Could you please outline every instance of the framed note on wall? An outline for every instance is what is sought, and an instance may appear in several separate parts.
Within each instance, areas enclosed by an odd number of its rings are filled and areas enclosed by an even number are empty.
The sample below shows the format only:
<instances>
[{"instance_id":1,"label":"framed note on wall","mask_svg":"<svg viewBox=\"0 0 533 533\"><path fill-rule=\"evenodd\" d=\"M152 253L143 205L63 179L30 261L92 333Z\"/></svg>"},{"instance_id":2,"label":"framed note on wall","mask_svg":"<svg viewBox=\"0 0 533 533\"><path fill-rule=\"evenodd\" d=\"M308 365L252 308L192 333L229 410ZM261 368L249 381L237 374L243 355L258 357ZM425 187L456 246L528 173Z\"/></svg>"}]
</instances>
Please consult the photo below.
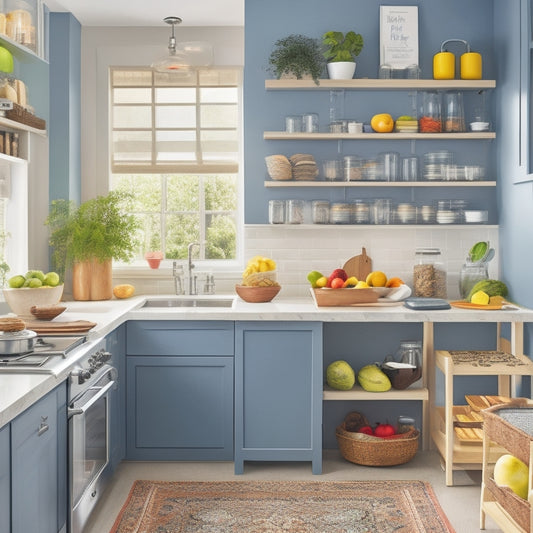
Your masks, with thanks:
<instances>
[{"instance_id":1,"label":"framed note on wall","mask_svg":"<svg viewBox=\"0 0 533 533\"><path fill-rule=\"evenodd\" d=\"M380 65L389 65L394 68L403 68L413 65L419 65L418 28L418 6L381 6L380 8Z\"/></svg>"}]
</instances>

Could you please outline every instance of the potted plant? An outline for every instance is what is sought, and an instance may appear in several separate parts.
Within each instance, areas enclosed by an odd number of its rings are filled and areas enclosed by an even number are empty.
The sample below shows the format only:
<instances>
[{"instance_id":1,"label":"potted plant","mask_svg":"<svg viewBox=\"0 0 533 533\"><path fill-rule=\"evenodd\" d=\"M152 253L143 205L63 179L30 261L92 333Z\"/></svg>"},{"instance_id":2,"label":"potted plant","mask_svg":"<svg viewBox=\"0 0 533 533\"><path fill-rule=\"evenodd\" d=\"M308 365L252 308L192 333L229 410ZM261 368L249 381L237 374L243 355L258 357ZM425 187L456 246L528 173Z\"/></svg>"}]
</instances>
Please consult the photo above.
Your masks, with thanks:
<instances>
[{"instance_id":1,"label":"potted plant","mask_svg":"<svg viewBox=\"0 0 533 533\"><path fill-rule=\"evenodd\" d=\"M355 59L359 54L363 48L364 43L362 35L358 34L353 31L348 31L345 36L343 32L330 31L323 34L322 39L324 50L323 54L327 61L328 74L331 79L351 79L354 75L356 66Z\"/></svg>"},{"instance_id":2,"label":"potted plant","mask_svg":"<svg viewBox=\"0 0 533 533\"><path fill-rule=\"evenodd\" d=\"M112 259L127 261L131 259L137 246L136 234L139 224L136 218L125 211L125 205L132 197L128 192L112 191L108 195L96 197L76 206L74 202L62 199L53 201L46 223L50 228L49 244L53 247L52 262L56 271L64 278L66 269L72 265L73 299L78 300L104 300L112 298Z\"/></svg>"},{"instance_id":3,"label":"potted plant","mask_svg":"<svg viewBox=\"0 0 533 533\"><path fill-rule=\"evenodd\" d=\"M281 39L277 40L269 58L269 70L279 79L282 77L294 77L297 79L312 78L317 85L320 76L324 68L325 62L321 52L319 41L315 39L298 34L293 34Z\"/></svg>"}]
</instances>

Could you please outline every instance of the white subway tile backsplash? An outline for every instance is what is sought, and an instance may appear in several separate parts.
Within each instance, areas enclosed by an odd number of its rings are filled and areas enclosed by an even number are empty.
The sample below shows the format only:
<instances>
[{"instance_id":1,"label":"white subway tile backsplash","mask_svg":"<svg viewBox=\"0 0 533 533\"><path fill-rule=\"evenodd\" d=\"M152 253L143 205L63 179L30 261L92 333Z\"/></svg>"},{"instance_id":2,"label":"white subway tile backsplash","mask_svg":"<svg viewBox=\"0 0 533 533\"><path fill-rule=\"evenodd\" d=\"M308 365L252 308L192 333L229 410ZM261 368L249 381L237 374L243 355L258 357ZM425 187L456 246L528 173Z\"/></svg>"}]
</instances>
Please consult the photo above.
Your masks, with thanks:
<instances>
[{"instance_id":1,"label":"white subway tile backsplash","mask_svg":"<svg viewBox=\"0 0 533 533\"><path fill-rule=\"evenodd\" d=\"M367 254L372 258L374 269L383 271L390 276L399 276L408 284L412 285L412 272L415 261L415 248L420 247L440 247L443 262L448 275L448 298L459 298L458 285L459 272L471 246L477 241L486 240L498 251L498 229L494 228L434 227L360 226L313 226L254 225L245 227L245 259L257 255L268 255L278 262L278 280L283 288L283 296L309 296L307 273L313 269L327 274L335 268L341 267L348 258L361 253L361 248L365 247ZM489 267L490 277L498 278L497 258Z\"/></svg>"}]
</instances>

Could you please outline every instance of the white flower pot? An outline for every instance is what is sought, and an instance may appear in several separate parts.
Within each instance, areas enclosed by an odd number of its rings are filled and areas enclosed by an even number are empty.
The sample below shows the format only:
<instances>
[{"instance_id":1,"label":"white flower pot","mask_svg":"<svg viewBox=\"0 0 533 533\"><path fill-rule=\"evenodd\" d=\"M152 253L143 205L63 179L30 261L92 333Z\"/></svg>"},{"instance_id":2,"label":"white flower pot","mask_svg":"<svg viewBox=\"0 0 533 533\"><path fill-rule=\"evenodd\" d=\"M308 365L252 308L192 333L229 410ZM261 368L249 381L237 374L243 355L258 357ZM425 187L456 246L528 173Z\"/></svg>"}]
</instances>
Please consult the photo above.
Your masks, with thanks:
<instances>
[{"instance_id":1,"label":"white flower pot","mask_svg":"<svg viewBox=\"0 0 533 533\"><path fill-rule=\"evenodd\" d=\"M331 62L327 64L328 75L330 79L352 79L354 75L356 67L356 62Z\"/></svg>"}]
</instances>

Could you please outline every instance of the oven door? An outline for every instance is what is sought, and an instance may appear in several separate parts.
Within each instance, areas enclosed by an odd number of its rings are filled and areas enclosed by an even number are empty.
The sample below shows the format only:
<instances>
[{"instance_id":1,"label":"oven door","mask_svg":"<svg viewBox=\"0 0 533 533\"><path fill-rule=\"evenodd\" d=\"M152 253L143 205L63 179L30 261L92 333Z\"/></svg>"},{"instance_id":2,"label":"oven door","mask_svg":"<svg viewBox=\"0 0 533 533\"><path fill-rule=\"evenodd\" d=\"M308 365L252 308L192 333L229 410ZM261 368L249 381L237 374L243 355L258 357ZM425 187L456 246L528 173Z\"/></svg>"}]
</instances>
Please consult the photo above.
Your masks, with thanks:
<instances>
[{"instance_id":1,"label":"oven door","mask_svg":"<svg viewBox=\"0 0 533 533\"><path fill-rule=\"evenodd\" d=\"M71 401L68 408L69 424L71 522L71 532L82 531L84 524L97 501L101 486L101 478L109 459L109 395L115 383L116 370L109 365L104 365L88 384L88 388Z\"/></svg>"}]
</instances>

